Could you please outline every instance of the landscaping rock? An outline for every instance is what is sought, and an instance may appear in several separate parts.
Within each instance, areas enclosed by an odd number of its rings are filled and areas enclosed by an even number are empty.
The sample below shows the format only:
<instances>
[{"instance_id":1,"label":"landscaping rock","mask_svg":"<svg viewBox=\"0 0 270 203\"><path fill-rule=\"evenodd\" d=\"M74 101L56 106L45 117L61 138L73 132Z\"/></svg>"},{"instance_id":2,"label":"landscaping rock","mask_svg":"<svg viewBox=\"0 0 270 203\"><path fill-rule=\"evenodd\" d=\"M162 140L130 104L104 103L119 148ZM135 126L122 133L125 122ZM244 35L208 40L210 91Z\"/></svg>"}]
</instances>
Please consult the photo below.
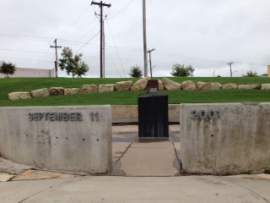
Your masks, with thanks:
<instances>
[{"instance_id":1,"label":"landscaping rock","mask_svg":"<svg viewBox=\"0 0 270 203\"><path fill-rule=\"evenodd\" d=\"M238 89L245 89L243 90L252 89L260 89L261 87L261 85L257 84L249 84L245 85L238 85Z\"/></svg>"},{"instance_id":2,"label":"landscaping rock","mask_svg":"<svg viewBox=\"0 0 270 203\"><path fill-rule=\"evenodd\" d=\"M221 84L216 82L212 83L198 82L197 83L198 90L220 90L222 86Z\"/></svg>"},{"instance_id":3,"label":"landscaping rock","mask_svg":"<svg viewBox=\"0 0 270 203\"><path fill-rule=\"evenodd\" d=\"M42 88L44 89L40 89L31 91L31 94L33 98L45 97L49 97L50 96L49 91L47 88Z\"/></svg>"},{"instance_id":4,"label":"landscaping rock","mask_svg":"<svg viewBox=\"0 0 270 203\"><path fill-rule=\"evenodd\" d=\"M197 87L198 90L202 90L203 88L207 83L199 81L199 82L196 83Z\"/></svg>"},{"instance_id":5,"label":"landscaping rock","mask_svg":"<svg viewBox=\"0 0 270 203\"><path fill-rule=\"evenodd\" d=\"M237 89L238 88L237 84L227 84L223 85L221 89Z\"/></svg>"},{"instance_id":6,"label":"landscaping rock","mask_svg":"<svg viewBox=\"0 0 270 203\"><path fill-rule=\"evenodd\" d=\"M64 95L64 88L62 87L53 87L49 89L49 92L50 96L55 96Z\"/></svg>"},{"instance_id":7,"label":"landscaping rock","mask_svg":"<svg viewBox=\"0 0 270 203\"><path fill-rule=\"evenodd\" d=\"M270 90L270 84L262 84L261 89L264 90Z\"/></svg>"},{"instance_id":8,"label":"landscaping rock","mask_svg":"<svg viewBox=\"0 0 270 203\"><path fill-rule=\"evenodd\" d=\"M165 89L170 91L171 90L180 90L181 88L181 84L175 82L166 78L163 78L162 81L164 85L164 87Z\"/></svg>"},{"instance_id":9,"label":"landscaping rock","mask_svg":"<svg viewBox=\"0 0 270 203\"><path fill-rule=\"evenodd\" d=\"M162 81L160 80L158 80L158 86L159 90L164 90L164 86Z\"/></svg>"},{"instance_id":10,"label":"landscaping rock","mask_svg":"<svg viewBox=\"0 0 270 203\"><path fill-rule=\"evenodd\" d=\"M182 89L185 90L192 91L197 90L197 87L194 82L190 81L184 81L182 84Z\"/></svg>"},{"instance_id":11,"label":"landscaping rock","mask_svg":"<svg viewBox=\"0 0 270 203\"><path fill-rule=\"evenodd\" d=\"M80 94L86 94L93 93L97 93L97 85L93 84L89 85L83 85L80 91Z\"/></svg>"},{"instance_id":12,"label":"landscaping rock","mask_svg":"<svg viewBox=\"0 0 270 203\"><path fill-rule=\"evenodd\" d=\"M120 81L122 82L117 82L115 85L116 92L117 91L126 91L130 90L130 89L133 84L133 82L131 81Z\"/></svg>"},{"instance_id":13,"label":"landscaping rock","mask_svg":"<svg viewBox=\"0 0 270 203\"><path fill-rule=\"evenodd\" d=\"M146 77L146 78L141 79L134 83L132 87L131 88L132 92L133 91L145 90L147 86L148 82L150 79L150 77Z\"/></svg>"},{"instance_id":14,"label":"landscaping rock","mask_svg":"<svg viewBox=\"0 0 270 203\"><path fill-rule=\"evenodd\" d=\"M114 90L114 85L112 84L106 84L104 85L99 85L98 92L100 93L109 92L113 92Z\"/></svg>"},{"instance_id":15,"label":"landscaping rock","mask_svg":"<svg viewBox=\"0 0 270 203\"><path fill-rule=\"evenodd\" d=\"M80 88L67 88L64 90L64 94L66 95L70 95L79 94L80 90Z\"/></svg>"},{"instance_id":16,"label":"landscaping rock","mask_svg":"<svg viewBox=\"0 0 270 203\"><path fill-rule=\"evenodd\" d=\"M8 94L9 99L13 101L13 100L26 99L30 99L31 97L30 93L28 92L13 92Z\"/></svg>"}]
</instances>

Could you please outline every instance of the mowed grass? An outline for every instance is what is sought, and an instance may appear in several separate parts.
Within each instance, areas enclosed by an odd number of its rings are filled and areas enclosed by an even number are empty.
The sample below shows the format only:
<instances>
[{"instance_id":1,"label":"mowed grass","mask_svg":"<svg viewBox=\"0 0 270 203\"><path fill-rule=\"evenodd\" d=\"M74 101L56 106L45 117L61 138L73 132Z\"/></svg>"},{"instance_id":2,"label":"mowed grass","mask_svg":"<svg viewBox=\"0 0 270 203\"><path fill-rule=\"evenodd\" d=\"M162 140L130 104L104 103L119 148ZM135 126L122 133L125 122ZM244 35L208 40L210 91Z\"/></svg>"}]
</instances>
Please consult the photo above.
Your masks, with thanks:
<instances>
[{"instance_id":1,"label":"mowed grass","mask_svg":"<svg viewBox=\"0 0 270 203\"><path fill-rule=\"evenodd\" d=\"M113 79L86 78L13 78L5 79L0 79L0 106L45 106L88 105L103 105L107 104L114 105L137 105L139 96L146 93L146 91L140 91L136 92L132 91L122 92L98 93L83 95L80 94L76 95L61 96L53 97L29 99L25 100L11 101L8 98L8 93L19 91L27 91L29 92L36 89L54 87L75 88L79 88L84 84L94 84L98 85L103 84L115 84L116 82L130 80L134 82L139 79L127 78L111 78ZM186 103L218 103L241 102L270 102L270 91L256 90L221 90L217 91L160 91L169 95L169 103L173 104ZM218 82L222 84L234 83L239 84L261 84L270 83L270 78L262 78L258 77L250 78L222 78L219 77L215 78L169 78L174 81L180 83L187 80L191 80L195 82L201 81L206 82Z\"/></svg>"}]
</instances>

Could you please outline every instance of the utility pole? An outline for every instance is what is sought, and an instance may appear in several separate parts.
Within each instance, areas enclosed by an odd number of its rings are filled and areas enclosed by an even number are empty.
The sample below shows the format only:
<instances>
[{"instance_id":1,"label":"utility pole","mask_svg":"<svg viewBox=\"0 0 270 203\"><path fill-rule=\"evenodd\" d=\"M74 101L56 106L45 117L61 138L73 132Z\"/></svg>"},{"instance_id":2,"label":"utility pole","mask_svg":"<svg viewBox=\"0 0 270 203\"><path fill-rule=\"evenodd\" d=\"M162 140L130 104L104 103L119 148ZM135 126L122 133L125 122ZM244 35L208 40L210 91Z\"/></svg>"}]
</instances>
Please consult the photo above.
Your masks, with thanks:
<instances>
[{"instance_id":1,"label":"utility pole","mask_svg":"<svg viewBox=\"0 0 270 203\"><path fill-rule=\"evenodd\" d=\"M228 62L230 63L226 63L230 66L230 77L232 77L232 66L233 62Z\"/></svg>"},{"instance_id":2,"label":"utility pole","mask_svg":"<svg viewBox=\"0 0 270 203\"><path fill-rule=\"evenodd\" d=\"M147 62L147 44L146 29L146 2L147 1L143 0L143 39L144 55L144 77L147 77L148 73Z\"/></svg>"},{"instance_id":3,"label":"utility pole","mask_svg":"<svg viewBox=\"0 0 270 203\"><path fill-rule=\"evenodd\" d=\"M61 50L62 47L57 45L57 39L55 39L54 44L55 42L55 46L50 46L50 48L55 48L55 53L56 57L55 64L55 77L58 77L58 51L57 51L59 47Z\"/></svg>"},{"instance_id":4,"label":"utility pole","mask_svg":"<svg viewBox=\"0 0 270 203\"><path fill-rule=\"evenodd\" d=\"M151 52L155 50L156 49L152 49L146 52L150 53L149 54L149 58L150 68L150 75L152 79L152 71L151 58Z\"/></svg>"},{"instance_id":5,"label":"utility pole","mask_svg":"<svg viewBox=\"0 0 270 203\"><path fill-rule=\"evenodd\" d=\"M100 8L100 78L103 78L103 45L104 47L103 42L104 30L103 23L104 25L103 16L103 8L104 6L109 7L111 7L111 4L107 4L102 2L102 1L98 3L99 2L96 2L92 1L91 5L98 5Z\"/></svg>"}]
</instances>

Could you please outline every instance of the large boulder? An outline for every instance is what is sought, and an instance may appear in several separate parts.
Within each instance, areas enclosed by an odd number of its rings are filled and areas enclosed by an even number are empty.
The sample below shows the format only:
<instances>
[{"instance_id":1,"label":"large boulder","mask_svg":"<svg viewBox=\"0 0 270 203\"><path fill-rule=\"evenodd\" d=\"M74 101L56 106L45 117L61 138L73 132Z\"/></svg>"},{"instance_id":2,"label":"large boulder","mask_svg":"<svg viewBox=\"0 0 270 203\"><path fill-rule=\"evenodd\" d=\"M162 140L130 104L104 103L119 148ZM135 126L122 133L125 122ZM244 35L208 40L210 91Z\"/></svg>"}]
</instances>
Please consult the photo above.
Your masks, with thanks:
<instances>
[{"instance_id":1,"label":"large boulder","mask_svg":"<svg viewBox=\"0 0 270 203\"><path fill-rule=\"evenodd\" d=\"M97 93L98 89L97 91L97 85L93 84L88 84L90 85L85 84L85 86L84 84L80 90L80 94L86 94L93 93Z\"/></svg>"},{"instance_id":2,"label":"large boulder","mask_svg":"<svg viewBox=\"0 0 270 203\"><path fill-rule=\"evenodd\" d=\"M184 81L182 84L182 89L185 90L192 91L197 90L197 87L193 81Z\"/></svg>"},{"instance_id":3,"label":"large boulder","mask_svg":"<svg viewBox=\"0 0 270 203\"><path fill-rule=\"evenodd\" d=\"M49 92L50 96L55 96L64 95L64 88L62 87L53 87L49 89Z\"/></svg>"},{"instance_id":4,"label":"large boulder","mask_svg":"<svg viewBox=\"0 0 270 203\"><path fill-rule=\"evenodd\" d=\"M199 90L220 90L222 86L220 83L215 82L211 83L201 82L197 82L198 91Z\"/></svg>"},{"instance_id":5,"label":"large boulder","mask_svg":"<svg viewBox=\"0 0 270 203\"><path fill-rule=\"evenodd\" d=\"M181 84L175 82L169 79L165 78L163 78L162 81L164 85L164 87L165 89L170 91L173 90L180 90L181 88Z\"/></svg>"},{"instance_id":6,"label":"large boulder","mask_svg":"<svg viewBox=\"0 0 270 203\"><path fill-rule=\"evenodd\" d=\"M66 95L70 95L79 94L80 90L80 88L67 88L64 90L64 94Z\"/></svg>"},{"instance_id":7,"label":"large boulder","mask_svg":"<svg viewBox=\"0 0 270 203\"><path fill-rule=\"evenodd\" d=\"M162 81L160 80L158 80L158 89L160 90L164 90L164 86Z\"/></svg>"},{"instance_id":8,"label":"large boulder","mask_svg":"<svg viewBox=\"0 0 270 203\"><path fill-rule=\"evenodd\" d=\"M132 87L130 89L133 91L145 90L147 86L148 82L150 79L150 77L146 77L146 78L141 79L134 83Z\"/></svg>"},{"instance_id":9,"label":"large boulder","mask_svg":"<svg viewBox=\"0 0 270 203\"><path fill-rule=\"evenodd\" d=\"M120 81L122 82L117 82L115 85L115 90L118 91L126 91L130 90L130 89L133 84L133 82L131 81Z\"/></svg>"},{"instance_id":10,"label":"large boulder","mask_svg":"<svg viewBox=\"0 0 270 203\"><path fill-rule=\"evenodd\" d=\"M113 92L114 90L114 85L112 84L106 84L104 85L99 85L98 90L99 93L109 92Z\"/></svg>"},{"instance_id":11,"label":"large boulder","mask_svg":"<svg viewBox=\"0 0 270 203\"><path fill-rule=\"evenodd\" d=\"M247 84L243 85L238 85L238 89L246 90L251 89L261 89L261 85L257 84Z\"/></svg>"},{"instance_id":12,"label":"large boulder","mask_svg":"<svg viewBox=\"0 0 270 203\"><path fill-rule=\"evenodd\" d=\"M229 89L227 90L236 89L238 88L237 84L224 84L221 89L224 89L226 90Z\"/></svg>"},{"instance_id":13,"label":"large boulder","mask_svg":"<svg viewBox=\"0 0 270 203\"><path fill-rule=\"evenodd\" d=\"M9 99L13 101L13 100L26 99L30 99L31 97L30 93L28 92L13 92L8 94Z\"/></svg>"},{"instance_id":14,"label":"large boulder","mask_svg":"<svg viewBox=\"0 0 270 203\"><path fill-rule=\"evenodd\" d=\"M270 90L270 84L262 84L261 89L264 90Z\"/></svg>"},{"instance_id":15,"label":"large boulder","mask_svg":"<svg viewBox=\"0 0 270 203\"><path fill-rule=\"evenodd\" d=\"M49 97L50 96L49 91L47 88L42 88L44 89L40 89L31 91L31 94L33 98L45 97Z\"/></svg>"}]
</instances>

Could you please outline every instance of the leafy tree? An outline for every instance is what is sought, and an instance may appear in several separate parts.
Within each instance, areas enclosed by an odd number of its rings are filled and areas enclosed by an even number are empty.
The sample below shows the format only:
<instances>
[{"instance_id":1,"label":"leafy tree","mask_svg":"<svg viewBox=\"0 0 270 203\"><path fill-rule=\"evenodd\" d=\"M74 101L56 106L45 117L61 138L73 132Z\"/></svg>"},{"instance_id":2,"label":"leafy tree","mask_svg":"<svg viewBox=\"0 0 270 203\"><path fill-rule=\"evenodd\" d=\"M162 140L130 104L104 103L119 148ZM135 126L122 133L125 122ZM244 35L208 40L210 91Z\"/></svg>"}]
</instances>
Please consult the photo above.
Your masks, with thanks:
<instances>
[{"instance_id":1,"label":"leafy tree","mask_svg":"<svg viewBox=\"0 0 270 203\"><path fill-rule=\"evenodd\" d=\"M143 73L142 75L142 71L139 66L136 65L136 66L131 67L129 75L134 78L137 78L142 77Z\"/></svg>"},{"instance_id":2,"label":"leafy tree","mask_svg":"<svg viewBox=\"0 0 270 203\"><path fill-rule=\"evenodd\" d=\"M180 77L186 77L193 76L193 72L196 70L190 65L186 66L186 67L183 65L179 64L175 64L172 69L171 75L173 76Z\"/></svg>"},{"instance_id":3,"label":"leafy tree","mask_svg":"<svg viewBox=\"0 0 270 203\"><path fill-rule=\"evenodd\" d=\"M6 63L4 60L0 66L0 73L7 75L4 77L9 78L9 75L13 75L15 73L16 69L15 65L11 63Z\"/></svg>"},{"instance_id":4,"label":"leafy tree","mask_svg":"<svg viewBox=\"0 0 270 203\"><path fill-rule=\"evenodd\" d=\"M258 76L256 71L252 72L254 71L247 71L246 75L243 75L243 77L257 77Z\"/></svg>"},{"instance_id":5,"label":"leafy tree","mask_svg":"<svg viewBox=\"0 0 270 203\"><path fill-rule=\"evenodd\" d=\"M84 56L81 53L77 55L73 56L73 53L71 49L67 47L64 47L61 54L62 55L62 59L58 60L60 61L59 66L61 70L66 70L67 74L69 75L71 74L73 78L77 75L80 77L88 72L89 68L87 64L85 62L81 61L82 56Z\"/></svg>"}]
</instances>

